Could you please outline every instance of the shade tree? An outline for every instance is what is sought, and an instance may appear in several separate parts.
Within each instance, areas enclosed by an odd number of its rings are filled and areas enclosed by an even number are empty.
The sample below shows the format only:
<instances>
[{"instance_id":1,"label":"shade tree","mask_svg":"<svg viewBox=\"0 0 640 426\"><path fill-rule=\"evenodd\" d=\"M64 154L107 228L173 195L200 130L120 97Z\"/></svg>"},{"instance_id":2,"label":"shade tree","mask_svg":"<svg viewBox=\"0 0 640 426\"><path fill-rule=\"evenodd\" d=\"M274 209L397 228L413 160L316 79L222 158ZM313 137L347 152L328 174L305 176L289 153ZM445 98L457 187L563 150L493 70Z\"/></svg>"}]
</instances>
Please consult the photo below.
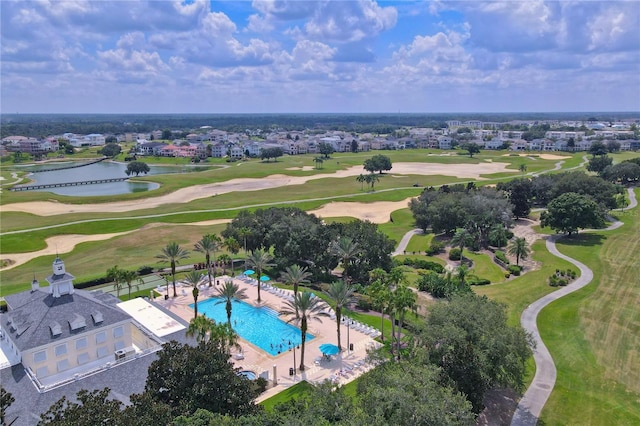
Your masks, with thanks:
<instances>
[{"instance_id":1,"label":"shade tree","mask_svg":"<svg viewBox=\"0 0 640 426\"><path fill-rule=\"evenodd\" d=\"M510 387L519 391L523 386L527 360L530 355L531 338L521 328L508 326L505 306L483 297L470 293L452 296L449 302L435 304L424 322L417 344L416 363L420 361L440 367L453 384L455 389L465 395L472 405L474 412L482 411L484 398L488 390L499 387Z\"/></svg>"},{"instance_id":2,"label":"shade tree","mask_svg":"<svg viewBox=\"0 0 640 426\"><path fill-rule=\"evenodd\" d=\"M605 222L605 215L601 208L590 196L569 192L561 195L550 202L546 211L542 212L541 217L541 227L549 227L557 232L561 232L570 235L579 231L579 229L592 228L600 228L604 226Z\"/></svg>"},{"instance_id":3,"label":"shade tree","mask_svg":"<svg viewBox=\"0 0 640 426\"><path fill-rule=\"evenodd\" d=\"M392 163L390 157L383 155L379 154L373 156L373 157L364 161L363 166L365 170L371 173L379 172L381 175L385 171L389 171L392 167Z\"/></svg>"}]
</instances>

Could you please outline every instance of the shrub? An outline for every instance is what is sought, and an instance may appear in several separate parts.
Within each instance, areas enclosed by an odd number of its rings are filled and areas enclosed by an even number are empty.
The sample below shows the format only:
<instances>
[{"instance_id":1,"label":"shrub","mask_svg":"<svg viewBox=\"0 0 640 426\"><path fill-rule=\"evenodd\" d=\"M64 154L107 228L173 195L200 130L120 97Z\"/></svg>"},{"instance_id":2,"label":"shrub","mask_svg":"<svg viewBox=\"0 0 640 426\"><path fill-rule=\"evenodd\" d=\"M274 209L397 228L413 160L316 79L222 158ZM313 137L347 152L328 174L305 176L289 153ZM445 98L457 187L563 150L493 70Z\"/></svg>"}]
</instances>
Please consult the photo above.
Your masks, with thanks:
<instances>
[{"instance_id":1,"label":"shrub","mask_svg":"<svg viewBox=\"0 0 640 426\"><path fill-rule=\"evenodd\" d=\"M371 304L368 298L363 297L359 297L357 300L356 305L357 308L364 311L369 311L371 308Z\"/></svg>"},{"instance_id":2,"label":"shrub","mask_svg":"<svg viewBox=\"0 0 640 426\"><path fill-rule=\"evenodd\" d=\"M522 268L520 266L516 265L509 265L508 267L508 271L512 274L516 276L519 276L521 272Z\"/></svg>"},{"instance_id":3,"label":"shrub","mask_svg":"<svg viewBox=\"0 0 640 426\"><path fill-rule=\"evenodd\" d=\"M449 252L449 259L452 260L460 260L461 256L461 252L460 248L451 248Z\"/></svg>"},{"instance_id":4,"label":"shrub","mask_svg":"<svg viewBox=\"0 0 640 426\"><path fill-rule=\"evenodd\" d=\"M445 244L440 241L436 241L436 239L432 240L429 247L426 252L428 256L433 256L442 253L444 250L444 245Z\"/></svg>"},{"instance_id":5,"label":"shrub","mask_svg":"<svg viewBox=\"0 0 640 426\"><path fill-rule=\"evenodd\" d=\"M510 263L505 254L503 251L497 250L495 253L495 257L499 260L508 265Z\"/></svg>"},{"instance_id":6,"label":"shrub","mask_svg":"<svg viewBox=\"0 0 640 426\"><path fill-rule=\"evenodd\" d=\"M258 377L257 379L253 381L253 386L257 389L258 393L262 393L266 390L268 383L266 379L262 377Z\"/></svg>"},{"instance_id":7,"label":"shrub","mask_svg":"<svg viewBox=\"0 0 640 426\"><path fill-rule=\"evenodd\" d=\"M510 278L510 274L511 276L510 272L506 271L504 273L505 278Z\"/></svg>"},{"instance_id":8,"label":"shrub","mask_svg":"<svg viewBox=\"0 0 640 426\"><path fill-rule=\"evenodd\" d=\"M153 267L144 265L139 268L138 267L137 274L140 276L151 274L153 271Z\"/></svg>"},{"instance_id":9,"label":"shrub","mask_svg":"<svg viewBox=\"0 0 640 426\"><path fill-rule=\"evenodd\" d=\"M404 265L413 267L417 269L431 270L440 273L444 272L444 267L438 263L422 259L406 258L402 263Z\"/></svg>"},{"instance_id":10,"label":"shrub","mask_svg":"<svg viewBox=\"0 0 640 426\"><path fill-rule=\"evenodd\" d=\"M486 285L490 284L490 280L484 278L472 277L467 281L469 285Z\"/></svg>"}]
</instances>

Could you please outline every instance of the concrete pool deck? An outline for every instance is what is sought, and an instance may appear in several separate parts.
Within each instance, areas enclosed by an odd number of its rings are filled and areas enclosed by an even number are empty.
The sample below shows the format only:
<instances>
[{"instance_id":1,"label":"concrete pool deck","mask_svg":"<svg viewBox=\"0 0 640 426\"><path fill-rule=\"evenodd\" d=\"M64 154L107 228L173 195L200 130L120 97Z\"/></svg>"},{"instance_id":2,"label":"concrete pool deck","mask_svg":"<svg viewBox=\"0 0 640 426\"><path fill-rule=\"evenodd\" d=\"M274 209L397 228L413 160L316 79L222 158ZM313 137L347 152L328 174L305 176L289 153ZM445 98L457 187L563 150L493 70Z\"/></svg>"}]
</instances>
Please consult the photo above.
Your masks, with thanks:
<instances>
[{"instance_id":1,"label":"concrete pool deck","mask_svg":"<svg viewBox=\"0 0 640 426\"><path fill-rule=\"evenodd\" d=\"M319 382L330 380L340 384L348 383L371 367L366 363L367 350L381 345L370 334L341 324L341 338L344 351L328 360L323 357L319 347L324 343L337 344L336 320L326 317L320 322L311 320L308 332L316 337L305 344L305 371L290 377L290 368L294 368L293 351L288 349L280 355L273 356L241 338L242 360L235 352L231 361L243 370L254 371L258 376L267 372L271 387L256 400L261 401L303 380L310 382ZM173 291L169 285L169 298L165 301L166 287L154 290L159 295L154 301L166 309L188 322L193 318L194 312L189 305L194 302L190 286L177 285L177 297L172 297ZM264 284L261 293L262 301L259 306L267 306L278 312L285 305L286 295L292 295L293 291L281 289L279 293L266 291ZM257 307L257 286L251 284L245 279L224 276L215 278L221 282L230 278L246 291L248 298L243 301ZM207 284L201 285L198 302L216 296L215 284L210 288ZM296 349L296 370L300 361L300 349ZM347 351L347 334L354 350ZM276 385L274 386L274 368Z\"/></svg>"}]
</instances>

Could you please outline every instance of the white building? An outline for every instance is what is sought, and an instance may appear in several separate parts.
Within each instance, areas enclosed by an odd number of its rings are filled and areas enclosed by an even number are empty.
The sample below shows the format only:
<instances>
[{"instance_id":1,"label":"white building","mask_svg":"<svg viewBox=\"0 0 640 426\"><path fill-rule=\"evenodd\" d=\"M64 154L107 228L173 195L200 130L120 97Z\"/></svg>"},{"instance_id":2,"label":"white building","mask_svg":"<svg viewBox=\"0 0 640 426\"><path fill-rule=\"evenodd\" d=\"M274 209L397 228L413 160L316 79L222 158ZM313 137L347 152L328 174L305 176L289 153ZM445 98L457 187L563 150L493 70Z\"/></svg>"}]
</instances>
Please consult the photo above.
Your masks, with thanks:
<instances>
[{"instance_id":1,"label":"white building","mask_svg":"<svg viewBox=\"0 0 640 426\"><path fill-rule=\"evenodd\" d=\"M134 321L131 316L116 306L120 301L112 295L75 289L73 284L74 276L66 272L64 262L57 257L53 263L53 273L46 278L49 286L41 288L35 277L30 291L5 296L8 311L0 315L0 336L4 353L10 350L12 358L19 360L39 391L43 392L54 386L115 363L123 361L137 353L159 348L161 343Z\"/></svg>"}]
</instances>

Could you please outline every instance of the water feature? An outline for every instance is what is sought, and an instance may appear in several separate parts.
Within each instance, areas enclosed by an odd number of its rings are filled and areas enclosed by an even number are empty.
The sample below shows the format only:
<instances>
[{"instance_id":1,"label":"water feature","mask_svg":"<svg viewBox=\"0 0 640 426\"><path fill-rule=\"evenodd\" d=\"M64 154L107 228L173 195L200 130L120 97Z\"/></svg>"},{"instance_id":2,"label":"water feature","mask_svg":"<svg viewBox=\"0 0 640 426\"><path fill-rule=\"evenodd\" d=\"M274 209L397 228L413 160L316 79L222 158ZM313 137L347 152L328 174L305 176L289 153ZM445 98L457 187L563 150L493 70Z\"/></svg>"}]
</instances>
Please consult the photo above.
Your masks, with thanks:
<instances>
[{"instance_id":1,"label":"water feature","mask_svg":"<svg viewBox=\"0 0 640 426\"><path fill-rule=\"evenodd\" d=\"M104 161L99 163L92 164L82 167L64 169L75 162L66 162L46 163L33 166L25 166L21 170L30 171L36 171L40 169L52 169L58 167L62 169L30 174L29 178L34 181L33 184L49 184L126 177L126 163ZM113 195L149 191L159 187L158 183L146 182L132 182L122 181L91 185L75 186L42 189L41 191L52 192L59 195L80 196ZM205 166L158 166L150 165L150 175L196 172L209 169Z\"/></svg>"},{"instance_id":2,"label":"water feature","mask_svg":"<svg viewBox=\"0 0 640 426\"><path fill-rule=\"evenodd\" d=\"M257 378L257 374L253 371L248 370L245 370L238 372L239 373L237 374L245 377L250 380L256 380Z\"/></svg>"},{"instance_id":3,"label":"water feature","mask_svg":"<svg viewBox=\"0 0 640 426\"><path fill-rule=\"evenodd\" d=\"M232 305L232 314L231 321L233 329L239 336L268 353L274 356L288 351L291 346L298 346L301 342L301 334L298 328L279 319L277 312L267 307L255 307L244 302L233 300ZM223 299L217 298L211 298L198 303L198 311L219 323L227 321L225 303L216 303ZM306 333L306 342L311 340L316 336ZM193 308L193 303L189 306Z\"/></svg>"}]
</instances>

